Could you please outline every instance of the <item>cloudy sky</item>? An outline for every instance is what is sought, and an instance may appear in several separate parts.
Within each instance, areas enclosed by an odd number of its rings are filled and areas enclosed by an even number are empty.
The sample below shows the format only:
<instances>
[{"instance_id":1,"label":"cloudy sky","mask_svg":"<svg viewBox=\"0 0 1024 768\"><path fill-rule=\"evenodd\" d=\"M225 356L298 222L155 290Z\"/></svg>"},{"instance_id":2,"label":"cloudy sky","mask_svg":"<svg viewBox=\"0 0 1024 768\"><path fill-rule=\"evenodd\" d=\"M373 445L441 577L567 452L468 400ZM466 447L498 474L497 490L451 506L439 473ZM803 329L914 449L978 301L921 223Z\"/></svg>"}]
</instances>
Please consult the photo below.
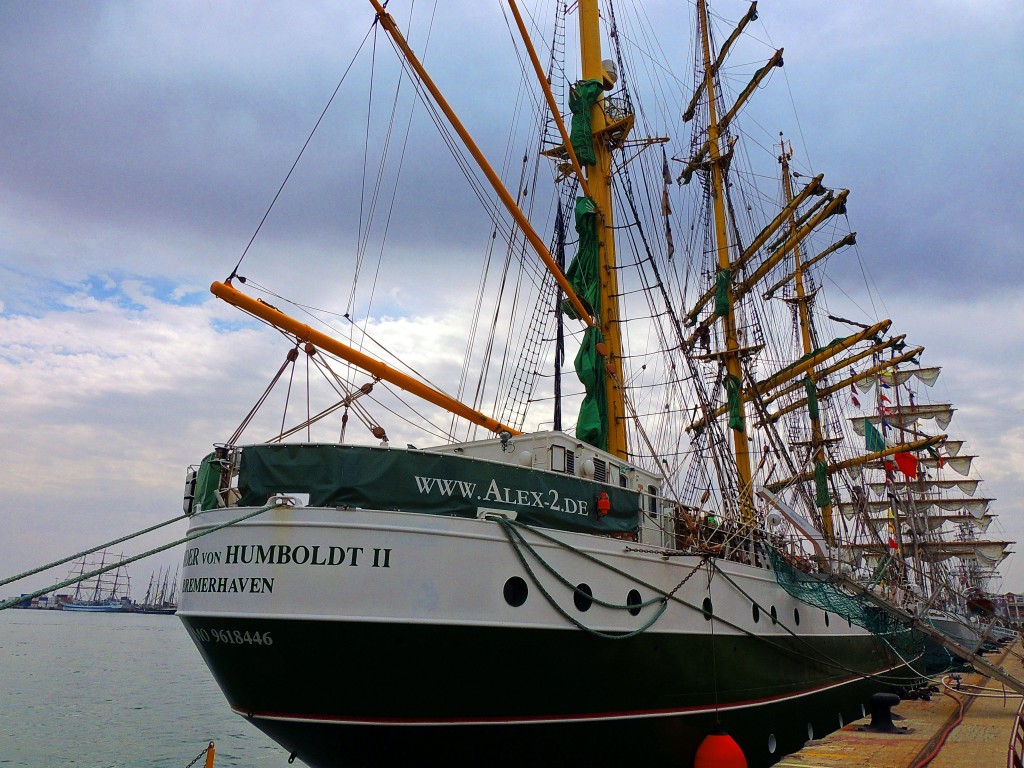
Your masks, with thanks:
<instances>
[{"instance_id":1,"label":"cloudy sky","mask_svg":"<svg viewBox=\"0 0 1024 768\"><path fill-rule=\"evenodd\" d=\"M230 434L283 360L279 336L208 296L209 282L226 277L240 257L317 118L370 27L372 11L358 3L169 2L0 3L0 430L0 489L4 494L0 577L177 515L185 467ZM1014 0L817 1L762 2L755 35L786 50L784 77L772 79L773 97L799 119L784 124L805 162L852 191L849 214L862 259L900 332L928 348L927 363L945 367L938 387L958 408L951 430L966 438L1006 535L1024 541L1024 397L1020 384L1024 334L1022 141L1024 124L1019 74L1024 70L1024 6ZM435 133L430 140L410 139L391 246L396 255L377 277L373 330L445 382L442 365L461 356L463 310L452 295L470 291L487 225ZM366 90L348 91L348 80L244 264L261 282L316 306L365 314L367 305L350 302ZM444 2L428 33L431 70L490 156L501 160L506 131L490 125L487 114L503 108L520 81L504 63L512 48L499 4L492 2ZM365 77L372 57L393 67L391 47L371 36L348 77ZM660 30L662 47L688 37L690 7L683 2ZM1004 569L1005 588L1024 592L1024 567L1011 561ZM420 50L427 44L428 19L420 13L411 35ZM181 525L124 551L155 545L185 532ZM746 4L721 3L720 13L736 19ZM143 589L152 567L143 564L131 571ZM181 560L176 552L154 560L154 568ZM390 9L404 21L408 4L395 0ZM669 3L644 3L653 17Z\"/></svg>"}]
</instances>

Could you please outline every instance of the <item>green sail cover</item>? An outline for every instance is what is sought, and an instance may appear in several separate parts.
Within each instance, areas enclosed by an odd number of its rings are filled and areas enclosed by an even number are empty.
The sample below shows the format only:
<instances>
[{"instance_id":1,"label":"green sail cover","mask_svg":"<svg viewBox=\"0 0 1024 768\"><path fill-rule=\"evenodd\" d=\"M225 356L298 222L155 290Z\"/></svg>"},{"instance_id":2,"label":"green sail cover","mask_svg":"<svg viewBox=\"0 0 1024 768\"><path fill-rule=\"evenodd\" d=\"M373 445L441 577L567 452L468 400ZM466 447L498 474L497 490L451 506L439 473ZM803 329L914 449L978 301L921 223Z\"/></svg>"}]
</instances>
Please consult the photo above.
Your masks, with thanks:
<instances>
[{"instance_id":1,"label":"green sail cover","mask_svg":"<svg viewBox=\"0 0 1024 768\"><path fill-rule=\"evenodd\" d=\"M822 508L829 506L831 502L828 488L827 477L827 466L825 462L818 460L815 465L814 476L816 492L815 502L817 507Z\"/></svg>"},{"instance_id":2,"label":"green sail cover","mask_svg":"<svg viewBox=\"0 0 1024 768\"><path fill-rule=\"evenodd\" d=\"M518 522L551 528L595 533L634 532L639 524L640 495L635 491L568 475L446 453L330 444L271 444L243 447L238 479L239 506L262 506L274 494L309 494L310 507L346 507L475 518L481 508L515 512ZM601 492L607 493L612 504L607 515L598 515L596 501ZM339 519L344 519L344 510L338 510Z\"/></svg>"},{"instance_id":3,"label":"green sail cover","mask_svg":"<svg viewBox=\"0 0 1024 768\"><path fill-rule=\"evenodd\" d=\"M741 432L745 431L745 426L740 401L740 382L739 378L729 373L725 378L724 385L727 391L728 409L729 416L728 425L731 429L737 430Z\"/></svg>"},{"instance_id":4,"label":"green sail cover","mask_svg":"<svg viewBox=\"0 0 1024 768\"><path fill-rule=\"evenodd\" d=\"M579 237L578 250L566 271L566 278L586 309L593 315L598 315L600 310L599 243L597 229L596 203L590 197L579 197L576 202L574 211L575 227ZM566 300L561 308L571 319L580 319L570 303Z\"/></svg>"},{"instance_id":5,"label":"green sail cover","mask_svg":"<svg viewBox=\"0 0 1024 768\"><path fill-rule=\"evenodd\" d=\"M809 376L804 379L803 383L807 396L807 404L809 417L814 421L819 421L819 410L815 382Z\"/></svg>"},{"instance_id":6,"label":"green sail cover","mask_svg":"<svg viewBox=\"0 0 1024 768\"><path fill-rule=\"evenodd\" d=\"M591 122L591 108L596 103L603 91L603 84L598 80L583 80L576 83L570 90L569 105L572 115L570 135L570 141L574 151L581 165L592 165L596 163Z\"/></svg>"},{"instance_id":7,"label":"green sail cover","mask_svg":"<svg viewBox=\"0 0 1024 768\"><path fill-rule=\"evenodd\" d=\"M728 313L730 305L729 291L731 272L728 268L718 271L716 278L714 304L716 316L720 317L724 316Z\"/></svg>"},{"instance_id":8,"label":"green sail cover","mask_svg":"<svg viewBox=\"0 0 1024 768\"><path fill-rule=\"evenodd\" d=\"M598 353L596 346L604 340L600 330L595 326L585 330L582 343L574 361L575 369L586 393L579 412L576 428L576 438L602 450L607 450L607 402L605 386L606 371L603 359Z\"/></svg>"},{"instance_id":9,"label":"green sail cover","mask_svg":"<svg viewBox=\"0 0 1024 768\"><path fill-rule=\"evenodd\" d=\"M586 392L577 421L576 434L579 439L602 450L607 449L607 403L605 387L606 370L603 359L597 352L597 345L604 340L598 327L590 327L584 333L582 343L574 361L575 370ZM577 199L575 210L575 225L579 238L578 250L565 275L586 309L596 317L600 315L599 241L597 231L597 209L593 199L582 197ZM578 319L570 304L566 300L563 304L563 311L574 319Z\"/></svg>"}]
</instances>

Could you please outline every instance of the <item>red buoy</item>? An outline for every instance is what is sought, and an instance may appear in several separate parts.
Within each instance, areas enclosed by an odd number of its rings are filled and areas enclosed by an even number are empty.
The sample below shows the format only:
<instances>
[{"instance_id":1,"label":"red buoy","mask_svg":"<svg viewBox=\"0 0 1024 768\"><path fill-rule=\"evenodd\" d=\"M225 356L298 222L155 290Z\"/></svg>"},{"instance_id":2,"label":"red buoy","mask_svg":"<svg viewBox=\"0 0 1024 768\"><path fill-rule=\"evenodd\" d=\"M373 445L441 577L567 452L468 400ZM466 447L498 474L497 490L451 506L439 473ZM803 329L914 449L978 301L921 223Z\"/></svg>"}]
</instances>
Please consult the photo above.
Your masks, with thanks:
<instances>
[{"instance_id":1,"label":"red buoy","mask_svg":"<svg viewBox=\"0 0 1024 768\"><path fill-rule=\"evenodd\" d=\"M743 753L736 742L719 723L712 731L700 744L694 759L694 768L747 768L747 762Z\"/></svg>"},{"instance_id":2,"label":"red buoy","mask_svg":"<svg viewBox=\"0 0 1024 768\"><path fill-rule=\"evenodd\" d=\"M597 510L599 516L605 516L609 513L611 506L610 500L608 495L606 492L602 492L597 500Z\"/></svg>"}]
</instances>

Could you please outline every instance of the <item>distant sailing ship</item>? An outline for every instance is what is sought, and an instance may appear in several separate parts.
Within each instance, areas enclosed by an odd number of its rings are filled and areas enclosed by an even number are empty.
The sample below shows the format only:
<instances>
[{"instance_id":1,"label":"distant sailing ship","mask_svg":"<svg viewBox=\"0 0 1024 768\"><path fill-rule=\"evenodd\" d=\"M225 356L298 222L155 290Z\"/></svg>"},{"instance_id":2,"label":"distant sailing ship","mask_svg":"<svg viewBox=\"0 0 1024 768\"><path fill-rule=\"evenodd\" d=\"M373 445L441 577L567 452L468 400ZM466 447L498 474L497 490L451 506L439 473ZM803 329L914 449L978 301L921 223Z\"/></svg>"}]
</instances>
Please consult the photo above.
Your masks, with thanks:
<instances>
[{"instance_id":1,"label":"distant sailing ship","mask_svg":"<svg viewBox=\"0 0 1024 768\"><path fill-rule=\"evenodd\" d=\"M936 384L941 368L919 366L922 347L902 349L857 381L850 395L859 408L858 396L872 398L865 404L866 416L850 416L849 423L868 448L879 450L925 442L924 451L916 453L903 450L865 465L850 500L839 504L845 518L865 525L865 535L858 544L851 544L852 562L867 569L861 578L881 585L899 603L913 610L968 650L975 651L986 640L1005 640L1009 634L998 627L978 597L985 594L998 576L998 565L1010 552L1011 541L988 538L987 533L995 517L990 508L994 500L977 493L982 481L971 472L975 456L963 453L963 441L941 434L949 427L956 409L949 403L925 403L926 393ZM944 650L931 649L940 659L949 655Z\"/></svg>"},{"instance_id":2,"label":"distant sailing ship","mask_svg":"<svg viewBox=\"0 0 1024 768\"><path fill-rule=\"evenodd\" d=\"M62 610L81 612L103 613L128 611L130 604L130 578L125 567L122 566L94 577L80 581L76 585L75 592L71 599L62 604ZM77 562L72 574L81 577L87 572L106 567L108 557L107 552L103 550L99 560L90 562L84 556Z\"/></svg>"},{"instance_id":3,"label":"distant sailing ship","mask_svg":"<svg viewBox=\"0 0 1024 768\"><path fill-rule=\"evenodd\" d=\"M161 568L158 573L152 573L143 602L132 605L131 611L135 613L158 614L174 614L177 609L177 600L178 570L176 569L172 579L170 575L170 567L165 569Z\"/></svg>"}]
</instances>

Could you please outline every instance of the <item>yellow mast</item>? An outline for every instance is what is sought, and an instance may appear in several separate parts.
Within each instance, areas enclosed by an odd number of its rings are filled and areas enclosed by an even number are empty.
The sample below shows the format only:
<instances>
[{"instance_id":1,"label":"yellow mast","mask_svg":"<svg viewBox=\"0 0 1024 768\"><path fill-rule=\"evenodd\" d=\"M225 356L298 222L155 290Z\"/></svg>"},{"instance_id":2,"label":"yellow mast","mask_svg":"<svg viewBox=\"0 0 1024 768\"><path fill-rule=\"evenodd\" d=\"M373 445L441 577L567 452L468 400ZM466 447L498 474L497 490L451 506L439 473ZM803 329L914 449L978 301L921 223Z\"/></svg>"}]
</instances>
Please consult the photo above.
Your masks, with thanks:
<instances>
[{"instance_id":1,"label":"yellow mast","mask_svg":"<svg viewBox=\"0 0 1024 768\"><path fill-rule=\"evenodd\" d=\"M595 324L558 267L543 241L536 232L482 152L408 44L394 20L377 0L369 0L377 13L378 20L394 41L399 50L458 135L527 239L572 305L579 318L589 326Z\"/></svg>"},{"instance_id":2,"label":"yellow mast","mask_svg":"<svg viewBox=\"0 0 1024 768\"><path fill-rule=\"evenodd\" d=\"M717 122L714 74L706 0L698 0L697 4L705 70L705 80L704 87L707 93L709 113L708 130L708 143L710 160L711 192L713 207L715 239L719 271L731 269L726 220L722 160L719 144L719 127ZM753 521L752 491L752 478L749 442L744 429L732 428L739 489L739 501L744 520ZM729 285L729 309L722 319L726 343L724 361L728 374L739 380L738 393L740 414L745 414L745 401L743 391L743 376L733 303L733 288Z\"/></svg>"},{"instance_id":3,"label":"yellow mast","mask_svg":"<svg viewBox=\"0 0 1024 768\"><path fill-rule=\"evenodd\" d=\"M803 354L807 355L815 348L812 333L809 303L814 296L808 294L805 288L801 246L798 242L793 249L795 296L798 314L798 322L802 343ZM785 203L789 204L793 198L793 194L789 164L792 153L792 148L787 152L785 142L780 135L780 154L779 158ZM810 417L813 456L815 465L825 461L825 450L819 416L815 414ZM830 503L821 508L822 524L822 532L827 543L831 545L835 544L832 516L832 505ZM795 233L797 229L795 210L790 209L789 218L790 233ZM813 387L818 385L813 364L806 373Z\"/></svg>"},{"instance_id":4,"label":"yellow mast","mask_svg":"<svg viewBox=\"0 0 1024 768\"><path fill-rule=\"evenodd\" d=\"M598 100L592 108L591 118L596 164L587 167L587 182L591 197L596 204L599 245L599 262L601 316L597 318L606 349L605 358L606 371L605 388L607 407L607 451L625 460L628 453L625 413L622 389L622 355L617 271L616 267L611 182L611 151L601 133L607 122L602 102ZM605 80L606 72L602 62L598 5L597 0L580 0L579 7L582 76L583 80Z\"/></svg>"}]
</instances>

